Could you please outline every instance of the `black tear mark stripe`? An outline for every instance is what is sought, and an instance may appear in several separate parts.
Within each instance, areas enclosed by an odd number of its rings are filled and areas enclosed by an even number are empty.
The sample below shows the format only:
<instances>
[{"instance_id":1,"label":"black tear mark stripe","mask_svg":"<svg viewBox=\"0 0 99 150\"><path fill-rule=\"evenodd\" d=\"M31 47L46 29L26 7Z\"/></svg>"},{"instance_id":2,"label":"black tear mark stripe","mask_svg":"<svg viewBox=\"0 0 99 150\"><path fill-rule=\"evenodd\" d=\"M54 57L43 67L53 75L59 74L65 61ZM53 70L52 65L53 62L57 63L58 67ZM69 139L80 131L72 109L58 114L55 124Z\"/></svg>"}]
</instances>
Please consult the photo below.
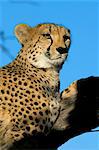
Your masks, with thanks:
<instances>
[{"instance_id":1,"label":"black tear mark stripe","mask_svg":"<svg viewBox=\"0 0 99 150\"><path fill-rule=\"evenodd\" d=\"M50 35L51 43L50 45L47 49L47 53L49 53L50 49L50 48L53 43L52 37ZM49 26L49 31L51 35L51 26Z\"/></svg>"},{"instance_id":2,"label":"black tear mark stripe","mask_svg":"<svg viewBox=\"0 0 99 150\"><path fill-rule=\"evenodd\" d=\"M53 44L53 40L51 36L50 35L51 42L50 46L47 48L47 52L51 51L50 50L51 45Z\"/></svg>"},{"instance_id":3,"label":"black tear mark stripe","mask_svg":"<svg viewBox=\"0 0 99 150\"><path fill-rule=\"evenodd\" d=\"M52 37L51 39L51 43L49 47L47 49L48 53L50 50L50 48L53 43Z\"/></svg>"},{"instance_id":4,"label":"black tear mark stripe","mask_svg":"<svg viewBox=\"0 0 99 150\"><path fill-rule=\"evenodd\" d=\"M49 31L51 34L51 26L49 26Z\"/></svg>"}]
</instances>

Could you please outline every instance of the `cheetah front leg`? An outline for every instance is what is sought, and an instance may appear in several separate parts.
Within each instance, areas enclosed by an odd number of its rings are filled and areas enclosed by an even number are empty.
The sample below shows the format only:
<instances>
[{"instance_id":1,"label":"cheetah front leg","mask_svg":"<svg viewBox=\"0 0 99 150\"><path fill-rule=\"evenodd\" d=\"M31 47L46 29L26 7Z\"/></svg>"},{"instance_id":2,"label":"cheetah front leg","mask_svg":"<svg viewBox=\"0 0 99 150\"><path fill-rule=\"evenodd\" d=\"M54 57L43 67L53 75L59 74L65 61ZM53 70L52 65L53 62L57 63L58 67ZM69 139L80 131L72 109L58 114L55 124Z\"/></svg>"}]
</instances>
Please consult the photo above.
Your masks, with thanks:
<instances>
[{"instance_id":1,"label":"cheetah front leg","mask_svg":"<svg viewBox=\"0 0 99 150\"><path fill-rule=\"evenodd\" d=\"M59 117L56 122L54 126L55 129L59 130L63 130L69 127L68 116L69 116L71 111L75 108L75 104L77 97L77 92L78 94L77 87L77 81L74 82L67 88L63 91L61 92L60 99L61 99L60 102L60 108L61 106L60 110L60 114Z\"/></svg>"},{"instance_id":2,"label":"cheetah front leg","mask_svg":"<svg viewBox=\"0 0 99 150\"><path fill-rule=\"evenodd\" d=\"M16 132L15 130L14 132L14 129L12 125L11 118L11 117L8 111L4 110L5 109L0 108L0 150L8 150L11 146L12 148L13 143L16 141L18 141L23 138L23 131L20 131L22 130Z\"/></svg>"},{"instance_id":3,"label":"cheetah front leg","mask_svg":"<svg viewBox=\"0 0 99 150\"><path fill-rule=\"evenodd\" d=\"M61 93L61 110L63 110L65 106L65 110L67 106L67 110L68 108L71 109L74 107L78 92L77 87L77 81L76 81L74 82L67 88L63 91Z\"/></svg>"},{"instance_id":4,"label":"cheetah front leg","mask_svg":"<svg viewBox=\"0 0 99 150\"><path fill-rule=\"evenodd\" d=\"M5 109L0 108L0 150L6 150L11 146L13 142L13 138L11 136L11 131L12 127L11 122L11 118L8 111L4 110Z\"/></svg>"},{"instance_id":5,"label":"cheetah front leg","mask_svg":"<svg viewBox=\"0 0 99 150\"><path fill-rule=\"evenodd\" d=\"M63 129L63 130L66 129L73 127L72 128L80 131L80 130L89 128L90 129L94 127L94 128L98 126L99 126L99 92L97 86L98 88L99 82L99 77L87 77L89 78L84 78L76 81L74 82L66 89L61 93L61 99L60 103L61 107L60 115L54 127L56 128Z\"/></svg>"}]
</instances>

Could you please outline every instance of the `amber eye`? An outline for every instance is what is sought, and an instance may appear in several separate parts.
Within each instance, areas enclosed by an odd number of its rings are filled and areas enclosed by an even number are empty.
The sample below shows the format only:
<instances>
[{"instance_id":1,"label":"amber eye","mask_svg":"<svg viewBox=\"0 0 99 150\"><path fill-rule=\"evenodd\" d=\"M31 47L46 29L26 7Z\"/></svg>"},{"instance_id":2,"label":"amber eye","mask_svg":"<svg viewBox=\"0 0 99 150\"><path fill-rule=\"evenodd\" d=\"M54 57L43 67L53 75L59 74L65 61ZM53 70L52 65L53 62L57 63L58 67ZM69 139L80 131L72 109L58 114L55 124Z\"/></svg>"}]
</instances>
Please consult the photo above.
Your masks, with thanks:
<instances>
[{"instance_id":1,"label":"amber eye","mask_svg":"<svg viewBox=\"0 0 99 150\"><path fill-rule=\"evenodd\" d=\"M44 37L48 39L51 39L51 37L49 33L44 33L42 34L43 36Z\"/></svg>"}]
</instances>

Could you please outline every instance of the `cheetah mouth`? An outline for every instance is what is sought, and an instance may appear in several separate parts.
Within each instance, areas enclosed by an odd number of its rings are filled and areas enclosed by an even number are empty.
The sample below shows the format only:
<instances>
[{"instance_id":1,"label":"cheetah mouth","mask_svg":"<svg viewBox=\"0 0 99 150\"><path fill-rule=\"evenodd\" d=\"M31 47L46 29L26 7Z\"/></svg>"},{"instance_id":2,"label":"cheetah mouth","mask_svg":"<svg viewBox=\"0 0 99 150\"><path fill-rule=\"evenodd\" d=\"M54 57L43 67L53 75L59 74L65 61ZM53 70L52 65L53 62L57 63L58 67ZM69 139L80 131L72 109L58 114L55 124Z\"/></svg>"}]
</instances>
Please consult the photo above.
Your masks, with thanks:
<instances>
[{"instance_id":1,"label":"cheetah mouth","mask_svg":"<svg viewBox=\"0 0 99 150\"><path fill-rule=\"evenodd\" d=\"M64 54L66 55L62 55L55 58L50 58L51 61L58 60L64 59L63 60L66 58L67 58L68 54Z\"/></svg>"},{"instance_id":2,"label":"cheetah mouth","mask_svg":"<svg viewBox=\"0 0 99 150\"><path fill-rule=\"evenodd\" d=\"M52 60L57 60L63 58L61 57L56 57L58 58L49 59Z\"/></svg>"}]
</instances>

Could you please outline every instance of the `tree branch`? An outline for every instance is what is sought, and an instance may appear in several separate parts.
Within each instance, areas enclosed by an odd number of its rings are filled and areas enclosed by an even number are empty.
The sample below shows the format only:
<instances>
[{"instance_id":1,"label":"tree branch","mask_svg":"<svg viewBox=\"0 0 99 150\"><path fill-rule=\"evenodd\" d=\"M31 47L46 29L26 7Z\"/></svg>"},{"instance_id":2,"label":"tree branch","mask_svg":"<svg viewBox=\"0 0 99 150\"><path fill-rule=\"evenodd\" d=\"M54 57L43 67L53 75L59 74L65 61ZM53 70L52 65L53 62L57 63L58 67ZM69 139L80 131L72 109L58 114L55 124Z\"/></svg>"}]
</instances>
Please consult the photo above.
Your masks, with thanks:
<instances>
[{"instance_id":1,"label":"tree branch","mask_svg":"<svg viewBox=\"0 0 99 150\"><path fill-rule=\"evenodd\" d=\"M99 92L97 86L99 86L99 77L91 77L87 78L78 80L67 89L62 92L61 95L61 102L60 100L61 109L59 117L56 122L54 126L49 135L45 136L41 134L35 135L31 137L26 137L22 140L13 144L15 145L10 149L13 150L23 150L28 149L26 150L41 149L50 149L54 150L70 139L76 136L86 132L90 132L90 131L98 126L99 126Z\"/></svg>"}]
</instances>

